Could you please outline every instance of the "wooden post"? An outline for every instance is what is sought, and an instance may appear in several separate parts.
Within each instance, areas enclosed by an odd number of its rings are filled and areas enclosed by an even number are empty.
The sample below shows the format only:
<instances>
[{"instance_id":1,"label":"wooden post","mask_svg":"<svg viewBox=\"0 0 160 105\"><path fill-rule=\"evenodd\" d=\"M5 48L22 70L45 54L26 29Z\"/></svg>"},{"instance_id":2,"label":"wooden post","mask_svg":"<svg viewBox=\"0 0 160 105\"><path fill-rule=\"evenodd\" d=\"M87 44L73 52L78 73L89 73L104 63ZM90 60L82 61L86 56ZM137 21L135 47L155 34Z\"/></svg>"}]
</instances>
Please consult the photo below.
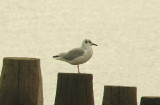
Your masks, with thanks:
<instances>
[{"instance_id":1,"label":"wooden post","mask_svg":"<svg viewBox=\"0 0 160 105\"><path fill-rule=\"evenodd\" d=\"M58 73L57 88L56 96L55 101L55 105L94 105L93 88L93 84L92 80L93 78L92 74L86 74L70 73Z\"/></svg>"},{"instance_id":2,"label":"wooden post","mask_svg":"<svg viewBox=\"0 0 160 105\"><path fill-rule=\"evenodd\" d=\"M104 86L104 93L102 105L137 105L137 98L136 91L137 91L136 87L132 87L116 86Z\"/></svg>"},{"instance_id":3,"label":"wooden post","mask_svg":"<svg viewBox=\"0 0 160 105\"><path fill-rule=\"evenodd\" d=\"M156 97L152 96L153 97L149 96L145 96L141 98L141 104L139 105L160 105L160 97Z\"/></svg>"},{"instance_id":4,"label":"wooden post","mask_svg":"<svg viewBox=\"0 0 160 105\"><path fill-rule=\"evenodd\" d=\"M42 83L42 79L40 67L40 59L32 58L13 57L8 57L3 59L3 64L1 76L0 93L0 105L43 105L43 98Z\"/></svg>"}]
</instances>

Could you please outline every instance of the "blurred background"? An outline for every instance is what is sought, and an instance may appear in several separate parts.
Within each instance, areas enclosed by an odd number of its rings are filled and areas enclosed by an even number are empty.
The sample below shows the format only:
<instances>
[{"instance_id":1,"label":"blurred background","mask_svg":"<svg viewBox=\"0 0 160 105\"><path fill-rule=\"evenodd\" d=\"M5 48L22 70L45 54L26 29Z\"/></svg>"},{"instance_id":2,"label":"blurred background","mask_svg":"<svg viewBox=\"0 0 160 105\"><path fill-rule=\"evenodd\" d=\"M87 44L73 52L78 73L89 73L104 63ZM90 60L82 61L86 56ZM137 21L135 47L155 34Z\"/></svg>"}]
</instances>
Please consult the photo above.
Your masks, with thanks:
<instances>
[{"instance_id":1,"label":"blurred background","mask_svg":"<svg viewBox=\"0 0 160 105\"><path fill-rule=\"evenodd\" d=\"M160 96L160 83L159 85L160 77L160 13L159 15L160 7L160 0L86 0L34 0L30 1L26 0L1 0L0 7L0 61L1 59L0 66L2 69L2 63L3 57L35 57L41 59L41 65L43 81L44 105L53 105L55 100L57 77L57 72L73 73L77 73L77 67L64 62L58 61L53 59L52 56L62 52L66 52L72 48L79 47L84 39L90 39L100 46L93 47L94 53L90 61L84 64L80 65L80 71L83 73L89 73L93 74L94 91L95 105L101 105L102 103L104 85L137 86L137 92L138 104L141 96Z\"/></svg>"}]
</instances>

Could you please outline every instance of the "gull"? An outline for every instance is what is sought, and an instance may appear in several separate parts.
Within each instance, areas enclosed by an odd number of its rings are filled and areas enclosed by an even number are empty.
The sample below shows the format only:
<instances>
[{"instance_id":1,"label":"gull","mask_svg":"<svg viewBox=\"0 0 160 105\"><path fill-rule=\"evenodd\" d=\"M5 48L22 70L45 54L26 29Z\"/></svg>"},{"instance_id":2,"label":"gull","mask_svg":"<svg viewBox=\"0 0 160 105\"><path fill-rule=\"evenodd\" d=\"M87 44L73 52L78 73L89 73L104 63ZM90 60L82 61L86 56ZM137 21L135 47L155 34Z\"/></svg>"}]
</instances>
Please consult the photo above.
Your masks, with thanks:
<instances>
[{"instance_id":1,"label":"gull","mask_svg":"<svg viewBox=\"0 0 160 105\"><path fill-rule=\"evenodd\" d=\"M82 43L82 46L78 48L75 48L71 50L66 53L61 53L57 55L53 56L53 58L56 58L54 59L64 61L72 65L77 65L78 71L78 73L80 73L79 68L79 64L82 64L86 62L92 57L93 53L92 47L91 46L93 45L98 46L98 45L94 43L90 40L89 39L85 39Z\"/></svg>"}]
</instances>

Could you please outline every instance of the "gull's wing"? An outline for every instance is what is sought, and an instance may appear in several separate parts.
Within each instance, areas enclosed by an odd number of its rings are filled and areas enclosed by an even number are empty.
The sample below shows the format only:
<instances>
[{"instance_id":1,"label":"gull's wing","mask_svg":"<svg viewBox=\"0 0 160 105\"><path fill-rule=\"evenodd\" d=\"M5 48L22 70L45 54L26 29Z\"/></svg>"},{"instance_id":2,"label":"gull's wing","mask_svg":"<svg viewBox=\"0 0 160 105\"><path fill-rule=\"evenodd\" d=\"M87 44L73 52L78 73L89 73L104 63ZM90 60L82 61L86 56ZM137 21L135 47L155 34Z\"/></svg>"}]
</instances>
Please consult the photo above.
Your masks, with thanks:
<instances>
[{"instance_id":1,"label":"gull's wing","mask_svg":"<svg viewBox=\"0 0 160 105\"><path fill-rule=\"evenodd\" d=\"M63 58L63 59L68 60L72 60L83 55L84 53L84 51L82 49L78 48L76 49L74 49L66 53L64 57Z\"/></svg>"}]
</instances>

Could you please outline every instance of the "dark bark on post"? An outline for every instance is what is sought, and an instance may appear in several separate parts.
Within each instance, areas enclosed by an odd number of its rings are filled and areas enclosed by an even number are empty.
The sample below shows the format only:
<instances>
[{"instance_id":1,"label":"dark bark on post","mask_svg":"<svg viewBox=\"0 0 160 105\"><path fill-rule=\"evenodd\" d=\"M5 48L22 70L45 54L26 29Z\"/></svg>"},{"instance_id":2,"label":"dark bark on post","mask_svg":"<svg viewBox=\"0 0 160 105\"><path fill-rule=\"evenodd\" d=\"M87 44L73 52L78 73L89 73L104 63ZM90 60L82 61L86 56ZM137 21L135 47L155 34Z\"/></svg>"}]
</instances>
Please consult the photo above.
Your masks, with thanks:
<instances>
[{"instance_id":1,"label":"dark bark on post","mask_svg":"<svg viewBox=\"0 0 160 105\"><path fill-rule=\"evenodd\" d=\"M3 59L3 66L1 75L0 94L0 105L43 105L43 97L42 84L42 80L40 66L40 59L32 58L13 57L8 57Z\"/></svg>"},{"instance_id":2,"label":"dark bark on post","mask_svg":"<svg viewBox=\"0 0 160 105\"><path fill-rule=\"evenodd\" d=\"M132 87L116 86L104 86L104 93L102 105L137 105L137 96L136 91L137 91L136 87Z\"/></svg>"},{"instance_id":3,"label":"dark bark on post","mask_svg":"<svg viewBox=\"0 0 160 105\"><path fill-rule=\"evenodd\" d=\"M58 73L57 88L56 96L55 101L55 105L94 105L93 88L93 84L92 80L93 78L92 74L85 74L69 73Z\"/></svg>"},{"instance_id":4,"label":"dark bark on post","mask_svg":"<svg viewBox=\"0 0 160 105\"><path fill-rule=\"evenodd\" d=\"M151 96L153 97L149 96L151 97L148 96L146 97L142 97L141 100L141 104L139 105L160 105L160 97L155 97Z\"/></svg>"}]
</instances>

